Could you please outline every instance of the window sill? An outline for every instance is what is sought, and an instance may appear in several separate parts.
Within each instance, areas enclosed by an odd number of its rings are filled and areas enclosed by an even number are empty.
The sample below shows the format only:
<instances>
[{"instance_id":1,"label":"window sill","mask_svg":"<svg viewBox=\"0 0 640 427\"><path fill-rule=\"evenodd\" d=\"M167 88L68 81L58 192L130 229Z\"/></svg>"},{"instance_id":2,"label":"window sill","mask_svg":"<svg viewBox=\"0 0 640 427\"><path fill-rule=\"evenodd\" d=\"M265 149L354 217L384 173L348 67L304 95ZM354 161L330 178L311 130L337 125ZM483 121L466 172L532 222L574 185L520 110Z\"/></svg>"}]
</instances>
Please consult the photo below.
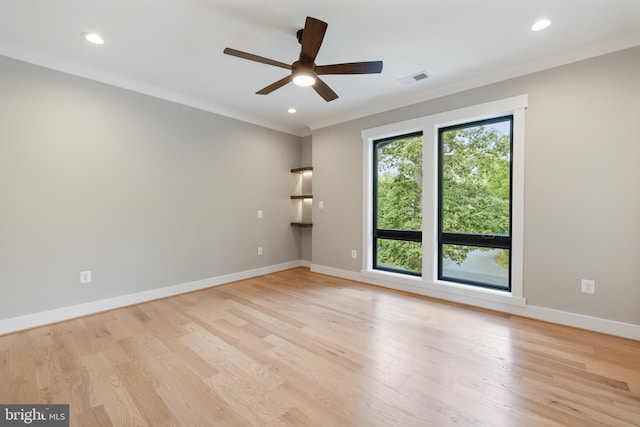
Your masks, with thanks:
<instances>
[{"instance_id":1,"label":"window sill","mask_svg":"<svg viewBox=\"0 0 640 427\"><path fill-rule=\"evenodd\" d=\"M414 276L407 274L398 273L387 271L370 269L372 270L366 270L361 272L362 275L369 278L378 279L388 280L396 282L403 284L405 283L414 286L420 286L424 279L420 276Z\"/></svg>"},{"instance_id":2,"label":"window sill","mask_svg":"<svg viewBox=\"0 0 640 427\"><path fill-rule=\"evenodd\" d=\"M431 281L422 277L415 277L396 273L373 270L363 270L360 275L370 283L393 289L470 305L497 309L499 305L504 305L524 307L527 299L514 295L510 292L484 288L439 280Z\"/></svg>"},{"instance_id":3,"label":"window sill","mask_svg":"<svg viewBox=\"0 0 640 427\"><path fill-rule=\"evenodd\" d=\"M462 295L474 298L486 300L506 304L520 306L526 306L526 301L524 298L513 295L513 293L509 291L504 291L476 286L463 284L453 282L438 280L431 283L426 282L425 284L431 288L443 290L450 293L458 295Z\"/></svg>"}]
</instances>

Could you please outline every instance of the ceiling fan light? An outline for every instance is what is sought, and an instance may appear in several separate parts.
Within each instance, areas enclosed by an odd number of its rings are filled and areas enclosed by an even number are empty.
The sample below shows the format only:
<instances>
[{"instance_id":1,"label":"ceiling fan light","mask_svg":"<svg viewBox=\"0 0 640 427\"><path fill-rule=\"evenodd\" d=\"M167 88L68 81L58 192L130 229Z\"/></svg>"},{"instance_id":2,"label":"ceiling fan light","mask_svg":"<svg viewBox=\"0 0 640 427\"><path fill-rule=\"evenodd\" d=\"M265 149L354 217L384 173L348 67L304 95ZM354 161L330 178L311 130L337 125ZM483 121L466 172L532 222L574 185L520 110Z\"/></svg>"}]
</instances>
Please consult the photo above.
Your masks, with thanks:
<instances>
[{"instance_id":1,"label":"ceiling fan light","mask_svg":"<svg viewBox=\"0 0 640 427\"><path fill-rule=\"evenodd\" d=\"M299 86L312 86L315 82L315 77L310 74L306 73L299 73L293 77L293 83Z\"/></svg>"}]
</instances>

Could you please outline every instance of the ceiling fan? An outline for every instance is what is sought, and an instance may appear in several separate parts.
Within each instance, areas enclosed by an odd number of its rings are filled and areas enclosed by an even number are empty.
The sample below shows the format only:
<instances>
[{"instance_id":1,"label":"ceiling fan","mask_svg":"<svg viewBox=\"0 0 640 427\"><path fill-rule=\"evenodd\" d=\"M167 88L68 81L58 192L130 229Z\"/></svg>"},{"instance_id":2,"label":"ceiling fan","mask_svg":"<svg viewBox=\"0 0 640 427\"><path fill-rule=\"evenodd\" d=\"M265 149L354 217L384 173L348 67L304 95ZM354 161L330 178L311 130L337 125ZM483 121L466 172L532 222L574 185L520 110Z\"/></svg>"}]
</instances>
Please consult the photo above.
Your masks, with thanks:
<instances>
[{"instance_id":1,"label":"ceiling fan","mask_svg":"<svg viewBox=\"0 0 640 427\"><path fill-rule=\"evenodd\" d=\"M338 95L323 81L318 77L319 75L340 74L372 74L382 72L383 61L358 62L327 65L316 65L315 60L321 46L327 27L327 23L312 17L307 17L304 28L297 32L297 37L301 47L299 59L291 64L288 64L252 54L229 48L225 48L223 53L241 58L291 70L291 74L275 82L256 92L255 94L266 95L282 87L292 81L299 86L312 86L319 95L328 102L337 99Z\"/></svg>"}]
</instances>

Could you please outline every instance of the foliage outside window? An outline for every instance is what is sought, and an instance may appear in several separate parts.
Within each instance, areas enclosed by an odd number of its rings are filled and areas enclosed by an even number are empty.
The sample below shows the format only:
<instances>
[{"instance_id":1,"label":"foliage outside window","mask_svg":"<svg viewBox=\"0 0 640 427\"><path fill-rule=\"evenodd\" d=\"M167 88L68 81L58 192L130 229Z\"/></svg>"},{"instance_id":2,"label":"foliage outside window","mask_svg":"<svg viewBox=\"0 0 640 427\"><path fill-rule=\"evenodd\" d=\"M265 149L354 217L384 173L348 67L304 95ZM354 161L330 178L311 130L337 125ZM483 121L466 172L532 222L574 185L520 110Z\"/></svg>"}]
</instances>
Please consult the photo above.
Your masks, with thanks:
<instances>
[{"instance_id":1,"label":"foliage outside window","mask_svg":"<svg viewBox=\"0 0 640 427\"><path fill-rule=\"evenodd\" d=\"M523 298L524 212L524 128L528 96L524 94L362 130L364 171L367 182L364 197L365 227L363 246L368 249L363 260L363 274L392 288L434 296L455 295L454 299L474 304L480 295L483 301L524 306L527 301ZM380 270L394 272L398 275L381 274Z\"/></svg>"},{"instance_id":2,"label":"foliage outside window","mask_svg":"<svg viewBox=\"0 0 640 427\"><path fill-rule=\"evenodd\" d=\"M422 164L422 133L418 133L374 141L374 224L373 267L377 269L419 275L422 271L422 188L423 177Z\"/></svg>"},{"instance_id":3,"label":"foliage outside window","mask_svg":"<svg viewBox=\"0 0 640 427\"><path fill-rule=\"evenodd\" d=\"M508 290L510 286L511 210L511 172L512 116L498 118L446 127L439 130L439 222L438 242L439 256L438 278L446 280Z\"/></svg>"}]
</instances>

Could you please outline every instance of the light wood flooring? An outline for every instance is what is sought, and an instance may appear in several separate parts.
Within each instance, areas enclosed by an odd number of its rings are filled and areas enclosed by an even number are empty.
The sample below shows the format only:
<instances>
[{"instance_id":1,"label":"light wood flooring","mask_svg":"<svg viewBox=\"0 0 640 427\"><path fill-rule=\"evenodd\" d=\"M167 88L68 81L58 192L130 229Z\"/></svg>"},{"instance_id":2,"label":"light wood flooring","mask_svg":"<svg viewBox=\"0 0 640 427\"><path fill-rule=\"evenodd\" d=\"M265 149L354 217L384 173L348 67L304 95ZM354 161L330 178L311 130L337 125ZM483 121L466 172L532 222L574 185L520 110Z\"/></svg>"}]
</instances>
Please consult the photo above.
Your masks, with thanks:
<instances>
[{"instance_id":1,"label":"light wood flooring","mask_svg":"<svg viewBox=\"0 0 640 427\"><path fill-rule=\"evenodd\" d=\"M0 403L69 403L72 426L324 426L537 426L640 426L640 342L624 339L400 293L314 273L299 268L0 337Z\"/></svg>"}]
</instances>

